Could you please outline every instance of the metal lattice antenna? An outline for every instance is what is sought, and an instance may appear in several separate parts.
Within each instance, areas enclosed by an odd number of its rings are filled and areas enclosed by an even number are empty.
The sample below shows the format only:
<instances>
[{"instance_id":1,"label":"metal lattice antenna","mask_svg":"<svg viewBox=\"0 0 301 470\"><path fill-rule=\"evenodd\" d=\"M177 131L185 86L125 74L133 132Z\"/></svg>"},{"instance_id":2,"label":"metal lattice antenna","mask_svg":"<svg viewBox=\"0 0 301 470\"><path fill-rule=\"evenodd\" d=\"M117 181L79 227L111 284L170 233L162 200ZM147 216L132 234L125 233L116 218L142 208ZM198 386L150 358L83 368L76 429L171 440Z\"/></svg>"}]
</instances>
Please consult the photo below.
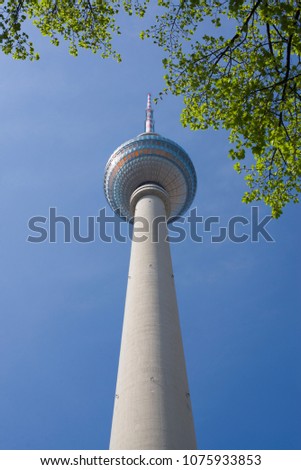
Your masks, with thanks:
<instances>
[{"instance_id":1,"label":"metal lattice antenna","mask_svg":"<svg viewBox=\"0 0 301 470\"><path fill-rule=\"evenodd\" d=\"M146 116L145 125L145 132L148 133L153 133L154 131L154 127L153 110L151 106L151 95L152 94L148 93L147 100Z\"/></svg>"}]
</instances>

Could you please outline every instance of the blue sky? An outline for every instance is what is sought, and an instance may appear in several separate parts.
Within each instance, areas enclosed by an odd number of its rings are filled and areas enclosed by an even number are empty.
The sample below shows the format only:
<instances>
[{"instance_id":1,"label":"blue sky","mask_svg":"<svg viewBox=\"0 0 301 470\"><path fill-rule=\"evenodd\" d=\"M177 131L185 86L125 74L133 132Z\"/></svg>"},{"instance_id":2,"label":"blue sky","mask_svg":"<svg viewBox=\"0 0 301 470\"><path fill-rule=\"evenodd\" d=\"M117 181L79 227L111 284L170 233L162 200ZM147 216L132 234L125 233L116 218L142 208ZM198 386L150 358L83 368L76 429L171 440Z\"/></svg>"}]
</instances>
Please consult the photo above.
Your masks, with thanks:
<instances>
[{"instance_id":1,"label":"blue sky","mask_svg":"<svg viewBox=\"0 0 301 470\"><path fill-rule=\"evenodd\" d=\"M60 215L82 217L84 233L86 217L96 215L106 204L102 188L103 174L106 161L117 146L143 131L146 96L149 91L156 95L163 86L160 51L150 43L136 40L139 24L132 20L125 24L125 34L117 41L124 58L121 65L84 52L76 59L68 55L66 47L53 48L45 38L35 37L42 59L35 63L13 61L10 57L1 56L0 190L1 194L0 257L1 266L0 329L0 449L107 449L109 442L130 248L130 243L104 243L97 239L94 243L80 244L76 242L65 244L60 229L57 243L28 243L28 220L35 215L48 216L49 207L55 207ZM172 251L182 330L198 443L202 449L301 449L300 310L300 206L290 205L280 219L269 223L268 229L275 241L236 244L228 240L219 244L212 244L206 233L202 244L188 240L172 247ZM181 99L169 96L155 108L156 131L180 144L192 157L198 176L198 191L193 205L203 217L220 216L224 225L235 214L250 218L251 208L240 203L245 183L232 169L232 163L227 157L228 145L226 132L192 132L180 126ZM260 204L260 218L269 213L268 208Z\"/></svg>"}]
</instances>

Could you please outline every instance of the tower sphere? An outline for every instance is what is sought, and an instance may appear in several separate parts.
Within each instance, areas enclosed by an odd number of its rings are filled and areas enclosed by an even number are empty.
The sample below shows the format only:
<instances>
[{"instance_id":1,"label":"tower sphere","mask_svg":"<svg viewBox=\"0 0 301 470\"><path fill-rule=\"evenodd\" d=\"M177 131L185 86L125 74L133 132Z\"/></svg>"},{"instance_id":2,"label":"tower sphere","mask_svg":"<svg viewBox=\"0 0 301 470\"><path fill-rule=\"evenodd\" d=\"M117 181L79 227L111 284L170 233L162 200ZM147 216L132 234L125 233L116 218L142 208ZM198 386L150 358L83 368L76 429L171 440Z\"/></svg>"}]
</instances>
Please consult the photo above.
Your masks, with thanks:
<instances>
[{"instance_id":1,"label":"tower sphere","mask_svg":"<svg viewBox=\"0 0 301 470\"><path fill-rule=\"evenodd\" d=\"M130 202L132 195L137 188L147 184L155 184L161 187L168 193L170 206L169 221L174 220L185 213L191 204L195 195L197 182L194 166L187 153L176 143L154 132L153 112L149 93L146 113L145 132L119 146L108 160L105 170L104 183L104 189L106 197L113 211L122 218L129 220L134 216Z\"/></svg>"}]
</instances>

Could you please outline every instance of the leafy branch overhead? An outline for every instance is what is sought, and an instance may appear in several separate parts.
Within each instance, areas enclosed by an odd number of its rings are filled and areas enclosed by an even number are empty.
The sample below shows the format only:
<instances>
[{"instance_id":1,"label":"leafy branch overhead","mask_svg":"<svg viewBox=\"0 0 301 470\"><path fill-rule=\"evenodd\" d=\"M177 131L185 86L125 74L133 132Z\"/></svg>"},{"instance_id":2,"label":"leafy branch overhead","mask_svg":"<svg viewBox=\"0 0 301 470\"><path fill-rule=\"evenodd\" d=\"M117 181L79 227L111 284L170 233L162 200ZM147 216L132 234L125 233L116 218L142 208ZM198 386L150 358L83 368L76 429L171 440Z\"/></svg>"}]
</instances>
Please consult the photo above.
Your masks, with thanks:
<instances>
[{"instance_id":1,"label":"leafy branch overhead","mask_svg":"<svg viewBox=\"0 0 301 470\"><path fill-rule=\"evenodd\" d=\"M242 198L246 202L262 200L271 207L273 216L278 218L287 202L297 202L300 191L301 161L301 67L300 63L301 47L301 2L296 0L157 0L157 15L149 29L141 33L142 38L149 37L166 51L166 56L164 60L166 87L164 91L183 96L185 106L181 116L183 125L193 129L224 128L230 131L231 150L230 157L237 162L233 165L239 173L243 172L249 189ZM79 47L87 48L106 57L113 57L120 61L119 53L111 46L114 35L119 34L118 15L121 10L140 16L151 15L147 0L76 0L0 0L0 45L3 51L17 59L38 58L33 45L25 31L29 19L57 46L62 38L70 42L70 53L77 55Z\"/></svg>"},{"instance_id":2,"label":"leafy branch overhead","mask_svg":"<svg viewBox=\"0 0 301 470\"><path fill-rule=\"evenodd\" d=\"M297 202L300 191L301 161L301 130L300 126L301 112L301 69L300 65L301 41L300 1L259 0L255 1L195 1L191 0L175 5L158 18L156 23L146 34L153 37L169 53L164 62L167 73L166 77L167 89L184 97L185 108L182 114L182 123L196 129L216 128L223 127L230 131L230 137L233 147L230 151L230 157L238 162L234 165L238 172L244 172L249 191L242 197L245 202L262 200L271 207L273 216L278 218L283 208L290 201ZM214 30L222 35L201 35L202 27L208 29L208 20L215 25Z\"/></svg>"}]
</instances>

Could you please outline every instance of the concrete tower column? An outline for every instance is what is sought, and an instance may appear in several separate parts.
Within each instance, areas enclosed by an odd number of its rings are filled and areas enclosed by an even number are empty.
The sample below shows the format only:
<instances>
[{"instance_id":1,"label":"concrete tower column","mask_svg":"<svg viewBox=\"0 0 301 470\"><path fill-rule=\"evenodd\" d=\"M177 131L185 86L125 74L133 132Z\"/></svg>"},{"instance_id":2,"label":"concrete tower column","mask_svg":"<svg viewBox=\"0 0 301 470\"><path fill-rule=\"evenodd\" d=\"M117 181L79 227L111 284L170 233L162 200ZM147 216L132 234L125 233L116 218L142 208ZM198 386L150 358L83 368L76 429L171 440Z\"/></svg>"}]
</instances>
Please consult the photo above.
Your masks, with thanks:
<instances>
[{"instance_id":1,"label":"concrete tower column","mask_svg":"<svg viewBox=\"0 0 301 470\"><path fill-rule=\"evenodd\" d=\"M134 212L134 223L124 320L114 410L110 445L110 449L196 449L196 443L187 377L179 321L169 244L166 239L167 233L166 215L169 210L169 195L164 189L154 184L145 184L134 192L131 199L131 207Z\"/></svg>"}]
</instances>

